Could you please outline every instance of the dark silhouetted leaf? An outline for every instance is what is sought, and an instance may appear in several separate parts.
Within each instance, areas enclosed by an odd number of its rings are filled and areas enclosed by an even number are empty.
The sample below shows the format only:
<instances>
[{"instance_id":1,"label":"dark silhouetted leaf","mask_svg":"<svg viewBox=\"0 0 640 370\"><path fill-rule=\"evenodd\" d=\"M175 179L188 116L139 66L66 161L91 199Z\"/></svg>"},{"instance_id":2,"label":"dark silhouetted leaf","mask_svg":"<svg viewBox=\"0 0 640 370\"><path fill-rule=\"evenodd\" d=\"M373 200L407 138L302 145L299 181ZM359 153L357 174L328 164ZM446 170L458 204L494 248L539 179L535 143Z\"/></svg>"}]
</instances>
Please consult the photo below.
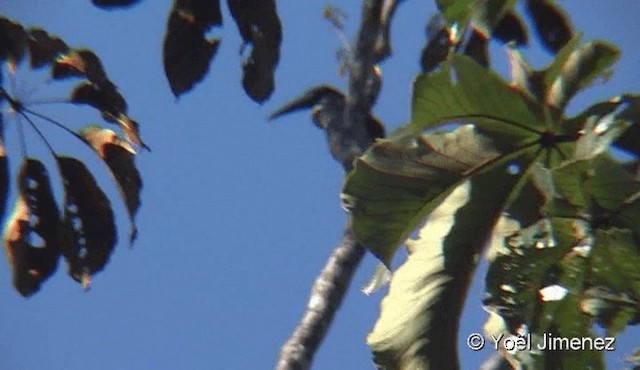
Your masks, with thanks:
<instances>
[{"instance_id":1,"label":"dark silhouetted leaf","mask_svg":"<svg viewBox=\"0 0 640 370\"><path fill-rule=\"evenodd\" d=\"M66 229L69 235L69 242L63 246L62 252L69 266L69 274L76 280L87 286L90 276L102 270L108 261L116 242L116 232L113 212L109 201L105 194L98 186L94 178L83 163L74 158L57 156L57 160L63 181L65 196L64 217Z\"/></svg>"},{"instance_id":2,"label":"dark silhouetted leaf","mask_svg":"<svg viewBox=\"0 0 640 370\"><path fill-rule=\"evenodd\" d=\"M233 18L245 43L252 45L251 55L243 62L243 86L246 92L254 101L261 103L269 98L274 89L274 71L278 63L280 55L280 46L282 39L282 31L274 0L228 0L228 5Z\"/></svg>"},{"instance_id":3,"label":"dark silhouetted leaf","mask_svg":"<svg viewBox=\"0 0 640 370\"><path fill-rule=\"evenodd\" d=\"M124 200L127 207L132 225L132 230L130 240L133 241L136 235L135 216L140 205L140 193L142 186L142 180L134 162L135 151L127 142L119 138L114 131L96 126L89 126L81 131L81 135L89 143L108 166L119 187L120 192Z\"/></svg>"},{"instance_id":4,"label":"dark silhouetted leaf","mask_svg":"<svg viewBox=\"0 0 640 370\"><path fill-rule=\"evenodd\" d=\"M126 7L130 6L139 2L141 0L92 0L92 2L95 6L106 9L111 9L117 7Z\"/></svg>"},{"instance_id":5,"label":"dark silhouetted leaf","mask_svg":"<svg viewBox=\"0 0 640 370\"><path fill-rule=\"evenodd\" d=\"M218 0L175 0L169 16L163 49L164 70L172 91L176 97L189 90L206 75L209 69L210 61L215 54L219 45L219 39L206 39L205 34L211 27L222 25L222 19Z\"/></svg>"},{"instance_id":6,"label":"dark silhouetted leaf","mask_svg":"<svg viewBox=\"0 0 640 370\"><path fill-rule=\"evenodd\" d=\"M14 66L21 61L24 56L27 47L28 39L28 35L24 28L19 24L8 19L0 15L0 60L6 60Z\"/></svg>"},{"instance_id":7,"label":"dark silhouetted leaf","mask_svg":"<svg viewBox=\"0 0 640 370\"><path fill-rule=\"evenodd\" d=\"M421 58L421 63L422 71L426 73L436 68L440 63L446 59L451 47L451 33L442 15L438 13L432 17L427 26L427 35L428 41L422 51Z\"/></svg>"},{"instance_id":8,"label":"dark silhouetted leaf","mask_svg":"<svg viewBox=\"0 0 640 370\"><path fill-rule=\"evenodd\" d=\"M61 54L66 53L69 49L66 43L59 38L51 35L39 28L32 28L28 30L29 36L28 42L29 46L30 62L32 68L38 68L51 63Z\"/></svg>"},{"instance_id":9,"label":"dark silhouetted leaf","mask_svg":"<svg viewBox=\"0 0 640 370\"><path fill-rule=\"evenodd\" d=\"M13 283L17 290L24 296L28 296L38 291L41 283L53 274L57 266L61 243L61 232L59 214L51 189L46 169L41 162L33 159L28 159L23 162L18 179L19 183L19 193L14 210L7 223L4 234L5 247L13 270ZM33 233L38 234L35 239Z\"/></svg>"},{"instance_id":10,"label":"dark silhouetted leaf","mask_svg":"<svg viewBox=\"0 0 640 370\"><path fill-rule=\"evenodd\" d=\"M547 0L528 0L526 3L527 9L533 20L536 31L544 46L554 53L558 52L564 45L572 39L573 35L572 27L568 18L560 7Z\"/></svg>"},{"instance_id":11,"label":"dark silhouetted leaf","mask_svg":"<svg viewBox=\"0 0 640 370\"><path fill-rule=\"evenodd\" d=\"M495 27L491 36L505 43L513 42L518 46L522 46L527 44L528 40L527 32L520 17L512 11L509 11L503 16Z\"/></svg>"},{"instance_id":12,"label":"dark silhouetted leaf","mask_svg":"<svg viewBox=\"0 0 640 370\"><path fill-rule=\"evenodd\" d=\"M78 104L87 104L101 111L105 115L107 119L112 119L127 111L127 104L123 97L114 89L102 89L94 83L88 81L84 81L77 86L71 93L71 101Z\"/></svg>"},{"instance_id":13,"label":"dark silhouetted leaf","mask_svg":"<svg viewBox=\"0 0 640 370\"><path fill-rule=\"evenodd\" d=\"M467 43L465 48L464 53L469 56L473 59L479 64L485 67L489 67L488 44L488 40L484 34L478 30L474 29L470 38Z\"/></svg>"},{"instance_id":14,"label":"dark silhouetted leaf","mask_svg":"<svg viewBox=\"0 0 640 370\"><path fill-rule=\"evenodd\" d=\"M100 60L93 51L86 49L73 49L61 55L56 59L52 68L52 75L54 79L62 79L74 76L77 77L85 77L90 81L104 87L112 83L108 79Z\"/></svg>"}]
</instances>

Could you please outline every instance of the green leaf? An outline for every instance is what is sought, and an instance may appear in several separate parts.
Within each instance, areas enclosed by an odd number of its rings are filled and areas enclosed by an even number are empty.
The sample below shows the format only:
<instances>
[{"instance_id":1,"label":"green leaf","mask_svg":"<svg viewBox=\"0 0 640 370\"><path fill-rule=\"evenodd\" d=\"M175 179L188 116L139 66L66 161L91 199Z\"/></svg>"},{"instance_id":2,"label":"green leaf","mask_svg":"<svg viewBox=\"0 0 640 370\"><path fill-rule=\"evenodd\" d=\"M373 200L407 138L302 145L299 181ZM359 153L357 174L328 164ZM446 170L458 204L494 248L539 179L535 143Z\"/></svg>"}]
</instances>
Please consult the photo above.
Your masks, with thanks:
<instances>
[{"instance_id":1,"label":"green leaf","mask_svg":"<svg viewBox=\"0 0 640 370\"><path fill-rule=\"evenodd\" d=\"M529 159L523 153L531 155L526 148L516 148L513 153L501 156L493 147L490 140L480 134L472 125L465 125L452 132L431 132L419 138L414 137L408 127L386 140L380 140L358 160L355 171L349 176L344 191L344 199L348 202L353 201L354 230L360 239L385 263L389 263L398 245L406 239L411 231L462 182L467 179L495 168L507 174L511 165L526 169ZM496 183L495 189L507 190L508 182Z\"/></svg>"},{"instance_id":2,"label":"green leaf","mask_svg":"<svg viewBox=\"0 0 640 370\"><path fill-rule=\"evenodd\" d=\"M608 69L620 56L620 52L618 48L612 44L605 41L596 40L581 45L570 53L564 61L557 59L557 61L561 61L560 65L552 65L554 73L548 73L545 79L548 84L546 103L551 106L561 109L563 109L571 98L579 91L591 84L596 77L611 75Z\"/></svg>"},{"instance_id":3,"label":"green leaf","mask_svg":"<svg viewBox=\"0 0 640 370\"><path fill-rule=\"evenodd\" d=\"M526 140L533 134L545 131L545 119L542 108L532 99L514 90L499 76L493 72L482 67L468 57L455 55L448 66L434 73L419 76L414 84L411 124L418 131L451 122L472 122L484 130L510 135L512 140Z\"/></svg>"},{"instance_id":4,"label":"green leaf","mask_svg":"<svg viewBox=\"0 0 640 370\"><path fill-rule=\"evenodd\" d=\"M450 24L464 24L468 22L469 16L470 8L474 0L436 0L438 8L444 15L447 20Z\"/></svg>"},{"instance_id":5,"label":"green leaf","mask_svg":"<svg viewBox=\"0 0 640 370\"><path fill-rule=\"evenodd\" d=\"M389 292L383 301L381 316L368 340L373 349L376 362L386 368L399 369L443 369L457 363L457 340L458 318L461 314L465 298L480 254L510 195L508 189L516 187L525 171L515 174L508 172L509 163L529 163L533 157L533 150L526 150L511 159L487 168L455 187L444 201L431 211L425 226L421 229L418 241L409 241L407 245L410 252L408 259L393 276Z\"/></svg>"}]
</instances>

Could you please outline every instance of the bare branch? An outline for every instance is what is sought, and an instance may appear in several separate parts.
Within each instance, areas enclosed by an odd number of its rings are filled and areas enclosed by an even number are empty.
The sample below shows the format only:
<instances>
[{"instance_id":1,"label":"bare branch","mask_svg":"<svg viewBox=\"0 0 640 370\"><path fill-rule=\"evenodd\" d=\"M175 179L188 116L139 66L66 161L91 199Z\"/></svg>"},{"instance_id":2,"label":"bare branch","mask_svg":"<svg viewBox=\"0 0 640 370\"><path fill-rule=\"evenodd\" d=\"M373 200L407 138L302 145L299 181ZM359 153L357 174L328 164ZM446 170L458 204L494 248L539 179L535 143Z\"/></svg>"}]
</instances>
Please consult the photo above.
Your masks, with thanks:
<instances>
[{"instance_id":1,"label":"bare branch","mask_svg":"<svg viewBox=\"0 0 640 370\"><path fill-rule=\"evenodd\" d=\"M292 335L282 348L276 369L281 370L298 370L309 369L314 355L323 340L344 297L357 267L365 254L365 248L357 240L348 224L342 239L329 258L325 266L313 285L305 313Z\"/></svg>"}]
</instances>

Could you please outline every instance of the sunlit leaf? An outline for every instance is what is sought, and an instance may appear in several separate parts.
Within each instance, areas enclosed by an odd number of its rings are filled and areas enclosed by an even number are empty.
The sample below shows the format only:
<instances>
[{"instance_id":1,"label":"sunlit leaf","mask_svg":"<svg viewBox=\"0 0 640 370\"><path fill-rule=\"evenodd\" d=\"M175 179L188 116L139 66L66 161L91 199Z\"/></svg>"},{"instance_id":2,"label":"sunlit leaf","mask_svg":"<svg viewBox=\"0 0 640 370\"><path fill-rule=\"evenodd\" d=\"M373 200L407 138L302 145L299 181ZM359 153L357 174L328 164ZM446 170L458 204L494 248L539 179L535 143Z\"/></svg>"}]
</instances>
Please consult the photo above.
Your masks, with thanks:
<instances>
[{"instance_id":1,"label":"sunlit leaf","mask_svg":"<svg viewBox=\"0 0 640 370\"><path fill-rule=\"evenodd\" d=\"M119 138L116 133L111 130L102 128L97 126L89 126L81 131L80 133L106 163L118 185L121 194L125 202L132 223L131 242L135 237L136 233L135 220L135 216L140 205L140 193L142 186L142 180L134 162L134 157L135 153L132 147L125 141Z\"/></svg>"},{"instance_id":2,"label":"sunlit leaf","mask_svg":"<svg viewBox=\"0 0 640 370\"><path fill-rule=\"evenodd\" d=\"M237 25L244 42L251 45L251 54L242 62L243 74L242 83L247 94L255 101L260 103L268 99L274 90L274 71L279 61L282 36L281 24L276 9L275 0L228 0L229 9Z\"/></svg>"},{"instance_id":3,"label":"sunlit leaf","mask_svg":"<svg viewBox=\"0 0 640 370\"><path fill-rule=\"evenodd\" d=\"M104 268L116 243L116 232L113 212L109 201L105 194L98 186L94 178L83 163L74 158L57 156L56 158L62 176L65 193L64 218L66 230L69 236L68 243L64 245L62 252L68 264L69 274L76 280L85 285L90 277Z\"/></svg>"},{"instance_id":4,"label":"sunlit leaf","mask_svg":"<svg viewBox=\"0 0 640 370\"><path fill-rule=\"evenodd\" d=\"M608 69L618 58L620 54L619 49L612 44L604 41L596 40L579 46L569 53L567 59L559 65L558 61L563 61L557 58L557 62L551 65L549 69L550 73L544 79L549 83L546 101L549 105L559 108L563 108L566 104L578 91L583 89L589 85L596 77L606 75Z\"/></svg>"},{"instance_id":5,"label":"sunlit leaf","mask_svg":"<svg viewBox=\"0 0 640 370\"><path fill-rule=\"evenodd\" d=\"M504 161L478 172L456 187L438 207L430 211L426 224L420 231L418 240L408 240L407 246L410 253L406 262L394 273L388 294L383 301L381 316L368 339L374 353L374 361L383 368L402 369L438 369L459 367L457 353L458 318L461 314L465 298L480 254L490 235L491 230L498 221L502 208L510 198L509 190L521 181L523 172L514 175L508 171L510 161ZM526 163L531 161L533 153L524 151L512 159L514 163Z\"/></svg>"},{"instance_id":6,"label":"sunlit leaf","mask_svg":"<svg viewBox=\"0 0 640 370\"><path fill-rule=\"evenodd\" d=\"M19 184L19 194L12 214L9 218L5 227L4 240L7 253L13 272L13 282L18 292L24 296L28 296L38 291L42 282L55 272L62 242L59 214L51 189L47 173L43 164L35 159L28 159L23 162L18 178Z\"/></svg>"},{"instance_id":7,"label":"sunlit leaf","mask_svg":"<svg viewBox=\"0 0 640 370\"><path fill-rule=\"evenodd\" d=\"M216 52L220 41L217 37L210 39L204 36L211 28L223 24L219 6L219 0L174 0L173 6L169 16L163 49L163 58L165 74L169 82L173 94L177 97L189 90L207 74L211 60Z\"/></svg>"}]
</instances>

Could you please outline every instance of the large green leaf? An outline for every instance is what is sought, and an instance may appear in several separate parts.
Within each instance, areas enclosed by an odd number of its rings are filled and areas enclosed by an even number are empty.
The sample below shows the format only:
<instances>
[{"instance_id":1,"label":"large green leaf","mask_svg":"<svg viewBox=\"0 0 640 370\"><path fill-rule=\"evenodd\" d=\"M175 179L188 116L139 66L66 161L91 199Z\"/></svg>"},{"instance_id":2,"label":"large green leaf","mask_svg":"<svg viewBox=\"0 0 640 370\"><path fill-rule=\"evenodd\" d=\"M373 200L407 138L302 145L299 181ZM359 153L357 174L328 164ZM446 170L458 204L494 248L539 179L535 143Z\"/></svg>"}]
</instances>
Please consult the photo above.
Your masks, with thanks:
<instances>
[{"instance_id":1,"label":"large green leaf","mask_svg":"<svg viewBox=\"0 0 640 370\"><path fill-rule=\"evenodd\" d=\"M546 333L566 337L590 337L594 321L603 324L613 334L638 317L635 295L625 296L612 276L601 277L604 265L589 257L597 247L606 255L608 232L616 238L632 233L633 238L622 238L626 246L620 253L634 262L639 249L632 240L640 240L640 184L631 170L609 154L611 146L625 141L633 153L633 129L640 118L633 95L595 104L576 117L564 118L561 107L548 106L544 73L555 73L573 84L566 97L574 95L611 63L611 49L596 47L594 53L568 52L562 68L538 71L539 94L529 93L462 56L452 56L439 71L419 76L415 82L411 123L372 146L357 162L344 187L344 200L353 213L353 227L359 239L387 265L396 250L422 221L433 235L423 248L408 242L411 254L392 279L389 294L384 300L381 317L369 339L377 363L383 368L453 368L442 360L455 358L457 323L478 256L503 211L519 226L511 234L504 236L488 280L490 296L486 303L504 320L506 333L530 332L539 339ZM539 356L513 355L511 359L531 368L545 366L602 368L602 353L546 352ZM464 204L453 208L445 233L436 233L430 225L438 220L434 211L464 183L471 187ZM637 279L624 265L617 270L632 287ZM571 48L592 51L592 46Z\"/></svg>"},{"instance_id":2,"label":"large green leaf","mask_svg":"<svg viewBox=\"0 0 640 370\"><path fill-rule=\"evenodd\" d=\"M461 313L468 288L480 253L505 204L509 201L509 188L517 188L526 170L515 173L509 170L514 163L529 164L535 157L536 150L531 148L522 151L506 160L487 166L470 179L457 186L444 202L432 211L425 226L420 232L420 240L408 242L410 254L408 259L393 276L389 293L383 302L381 315L368 340L373 349L376 363L384 368L395 369L438 369L457 368L457 344L458 318Z\"/></svg>"},{"instance_id":3,"label":"large green leaf","mask_svg":"<svg viewBox=\"0 0 640 370\"><path fill-rule=\"evenodd\" d=\"M355 171L350 175L344 190L344 198L354 215L353 229L362 241L385 263L389 264L398 244L408 237L409 233L463 181L496 169L508 174L527 167L531 160L531 146L516 147L510 152L500 155L487 137L481 134L471 125L464 125L452 132L439 131L428 133L416 139L408 126L386 140L381 140L358 160ZM508 193L508 187L501 189Z\"/></svg>"}]
</instances>

